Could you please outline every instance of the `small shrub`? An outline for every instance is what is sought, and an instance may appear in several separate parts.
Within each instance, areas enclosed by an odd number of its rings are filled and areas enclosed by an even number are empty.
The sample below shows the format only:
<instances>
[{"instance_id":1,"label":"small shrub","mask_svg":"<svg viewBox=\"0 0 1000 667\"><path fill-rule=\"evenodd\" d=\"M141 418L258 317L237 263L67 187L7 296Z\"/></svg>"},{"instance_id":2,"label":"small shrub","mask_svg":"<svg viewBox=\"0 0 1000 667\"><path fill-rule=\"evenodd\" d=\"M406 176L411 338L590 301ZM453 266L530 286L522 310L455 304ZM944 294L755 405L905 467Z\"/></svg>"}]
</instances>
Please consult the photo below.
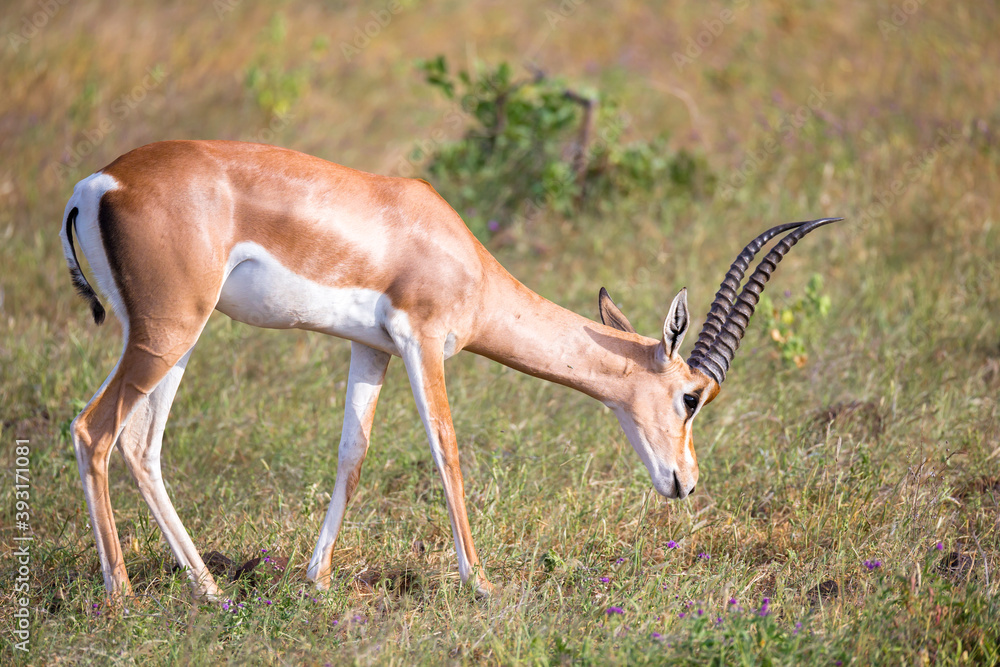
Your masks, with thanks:
<instances>
[{"instance_id":1,"label":"small shrub","mask_svg":"<svg viewBox=\"0 0 1000 667\"><path fill-rule=\"evenodd\" d=\"M517 80L507 62L492 68L478 63L474 71L451 72L443 56L417 63L427 83L456 105L472 120L461 138L414 149L410 159L423 162L425 176L463 216L475 234L483 239L519 218L530 218L546 209L566 216L591 202L624 198L636 193L670 193L698 191L711 185L703 162L685 152L672 154L663 135L648 142L622 143L630 123L628 115L593 91L574 92L560 78L550 78L539 73Z\"/></svg>"},{"instance_id":2,"label":"small shrub","mask_svg":"<svg viewBox=\"0 0 1000 667\"><path fill-rule=\"evenodd\" d=\"M308 91L314 67L313 59L292 68L286 64L286 48L287 28L284 16L280 13L275 13L261 35L261 47L253 61L246 69L244 75L244 88L256 105L267 115L286 116L292 108ZM328 41L321 37L313 40L311 50L313 57L319 57L328 47Z\"/></svg>"},{"instance_id":3,"label":"small shrub","mask_svg":"<svg viewBox=\"0 0 1000 667\"><path fill-rule=\"evenodd\" d=\"M823 280L821 274L813 274L808 282L802 295L779 308L766 293L762 294L757 311L758 317L779 355L785 362L794 364L798 368L804 367L808 361L806 337L811 324L826 317L830 309L831 301L829 296L822 294Z\"/></svg>"}]
</instances>

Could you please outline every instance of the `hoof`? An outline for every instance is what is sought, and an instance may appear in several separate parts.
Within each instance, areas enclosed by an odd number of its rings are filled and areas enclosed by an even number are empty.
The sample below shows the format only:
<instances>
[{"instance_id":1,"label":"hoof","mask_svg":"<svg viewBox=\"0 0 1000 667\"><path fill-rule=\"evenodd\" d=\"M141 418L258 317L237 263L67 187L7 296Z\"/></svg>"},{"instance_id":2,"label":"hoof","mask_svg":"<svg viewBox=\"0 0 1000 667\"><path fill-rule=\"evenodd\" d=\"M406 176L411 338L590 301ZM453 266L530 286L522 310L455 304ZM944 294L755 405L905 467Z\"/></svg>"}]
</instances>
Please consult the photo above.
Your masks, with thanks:
<instances>
[{"instance_id":1,"label":"hoof","mask_svg":"<svg viewBox=\"0 0 1000 667\"><path fill-rule=\"evenodd\" d=\"M487 599L496 595L496 589L487 579L480 579L475 586L476 599Z\"/></svg>"}]
</instances>

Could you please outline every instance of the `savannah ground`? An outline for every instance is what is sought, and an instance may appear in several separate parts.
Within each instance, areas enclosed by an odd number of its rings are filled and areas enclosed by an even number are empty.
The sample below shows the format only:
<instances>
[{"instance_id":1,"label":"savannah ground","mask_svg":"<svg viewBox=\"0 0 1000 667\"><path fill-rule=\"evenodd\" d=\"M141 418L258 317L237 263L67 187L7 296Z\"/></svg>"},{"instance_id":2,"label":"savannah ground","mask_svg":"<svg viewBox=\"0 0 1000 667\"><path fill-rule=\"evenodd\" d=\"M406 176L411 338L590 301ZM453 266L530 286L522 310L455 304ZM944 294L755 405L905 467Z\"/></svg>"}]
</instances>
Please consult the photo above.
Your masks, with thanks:
<instances>
[{"instance_id":1,"label":"savannah ground","mask_svg":"<svg viewBox=\"0 0 1000 667\"><path fill-rule=\"evenodd\" d=\"M1000 229L996 194L1000 191L1000 11L994 3L852 2L641 3L636 1L327 3L218 1L177 6L73 1L6 3L0 18L0 413L4 476L0 489L0 629L3 663L558 664L993 664L1000 660L1000 413ZM659 499L611 413L592 400L465 353L448 362L448 379L476 545L499 594L482 602L460 587L443 495L400 362L390 364L359 489L339 538L332 591L315 595L304 573L333 487L350 345L317 334L253 329L214 314L190 362L167 427L163 470L174 503L199 549L241 563L271 557L234 584L231 567L218 577L232 603L196 603L117 454L112 457L112 500L135 596L126 613L106 609L96 551L68 433L69 423L111 370L122 348L116 321L97 328L70 286L57 233L73 183L135 146L169 137L263 140L371 171L399 174L414 143L432 147L462 134L412 63L442 53L454 62L528 62L616 100L633 118L626 141L670 132L670 150L686 149L705 162L713 187L667 197L638 194L565 216L547 210L506 226L486 243L512 273L541 294L591 318L603 284L642 333L658 333L672 294L686 284L695 321L686 352L727 266L747 239L771 224L832 214L847 220L809 236L792 251L769 286L770 310L755 317L721 395L694 423L702 479L690 500ZM27 467L29 526L18 526L16 474ZM831 307L824 317L805 294L816 273ZM27 575L20 580L16 536L32 535ZM15 648L21 608L29 609L28 651ZM26 440L27 466L17 463L17 439Z\"/></svg>"}]
</instances>

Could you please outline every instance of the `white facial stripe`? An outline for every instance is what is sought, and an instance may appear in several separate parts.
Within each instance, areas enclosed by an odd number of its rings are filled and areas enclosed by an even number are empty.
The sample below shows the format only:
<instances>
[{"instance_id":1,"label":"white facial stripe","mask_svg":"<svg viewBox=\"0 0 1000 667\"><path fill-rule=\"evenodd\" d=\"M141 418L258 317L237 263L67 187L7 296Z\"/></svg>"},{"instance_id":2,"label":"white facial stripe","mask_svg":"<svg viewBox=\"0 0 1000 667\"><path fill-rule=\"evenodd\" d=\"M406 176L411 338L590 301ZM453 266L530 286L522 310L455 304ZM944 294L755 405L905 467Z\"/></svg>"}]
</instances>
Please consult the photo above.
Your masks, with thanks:
<instances>
[{"instance_id":1,"label":"white facial stripe","mask_svg":"<svg viewBox=\"0 0 1000 667\"><path fill-rule=\"evenodd\" d=\"M261 245L253 242L241 242L234 247L227 262L225 277L216 308L233 319L256 326L276 329L293 328L312 330L356 341L398 356L392 325L395 312L388 297L378 291L362 288L325 286L299 275L283 265Z\"/></svg>"},{"instance_id":2,"label":"white facial stripe","mask_svg":"<svg viewBox=\"0 0 1000 667\"><path fill-rule=\"evenodd\" d=\"M691 431L690 424L689 422L684 449L684 460L686 465L689 469L694 467L696 463L693 452L693 448L687 445L691 442Z\"/></svg>"}]
</instances>

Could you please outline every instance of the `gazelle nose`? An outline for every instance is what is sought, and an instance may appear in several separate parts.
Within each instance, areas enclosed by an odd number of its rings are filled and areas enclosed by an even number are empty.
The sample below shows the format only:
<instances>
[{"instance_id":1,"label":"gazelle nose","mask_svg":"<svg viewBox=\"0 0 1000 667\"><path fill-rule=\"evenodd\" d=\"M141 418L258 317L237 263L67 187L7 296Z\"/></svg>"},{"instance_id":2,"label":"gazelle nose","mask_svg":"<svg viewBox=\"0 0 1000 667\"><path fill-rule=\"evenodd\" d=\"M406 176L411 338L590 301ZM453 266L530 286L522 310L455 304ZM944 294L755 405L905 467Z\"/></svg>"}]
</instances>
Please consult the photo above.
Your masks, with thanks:
<instances>
[{"instance_id":1,"label":"gazelle nose","mask_svg":"<svg viewBox=\"0 0 1000 667\"><path fill-rule=\"evenodd\" d=\"M673 471L673 482L674 488L672 497L679 499L683 499L693 493L696 486L692 486L690 490L686 490L682 484L676 471Z\"/></svg>"}]
</instances>

